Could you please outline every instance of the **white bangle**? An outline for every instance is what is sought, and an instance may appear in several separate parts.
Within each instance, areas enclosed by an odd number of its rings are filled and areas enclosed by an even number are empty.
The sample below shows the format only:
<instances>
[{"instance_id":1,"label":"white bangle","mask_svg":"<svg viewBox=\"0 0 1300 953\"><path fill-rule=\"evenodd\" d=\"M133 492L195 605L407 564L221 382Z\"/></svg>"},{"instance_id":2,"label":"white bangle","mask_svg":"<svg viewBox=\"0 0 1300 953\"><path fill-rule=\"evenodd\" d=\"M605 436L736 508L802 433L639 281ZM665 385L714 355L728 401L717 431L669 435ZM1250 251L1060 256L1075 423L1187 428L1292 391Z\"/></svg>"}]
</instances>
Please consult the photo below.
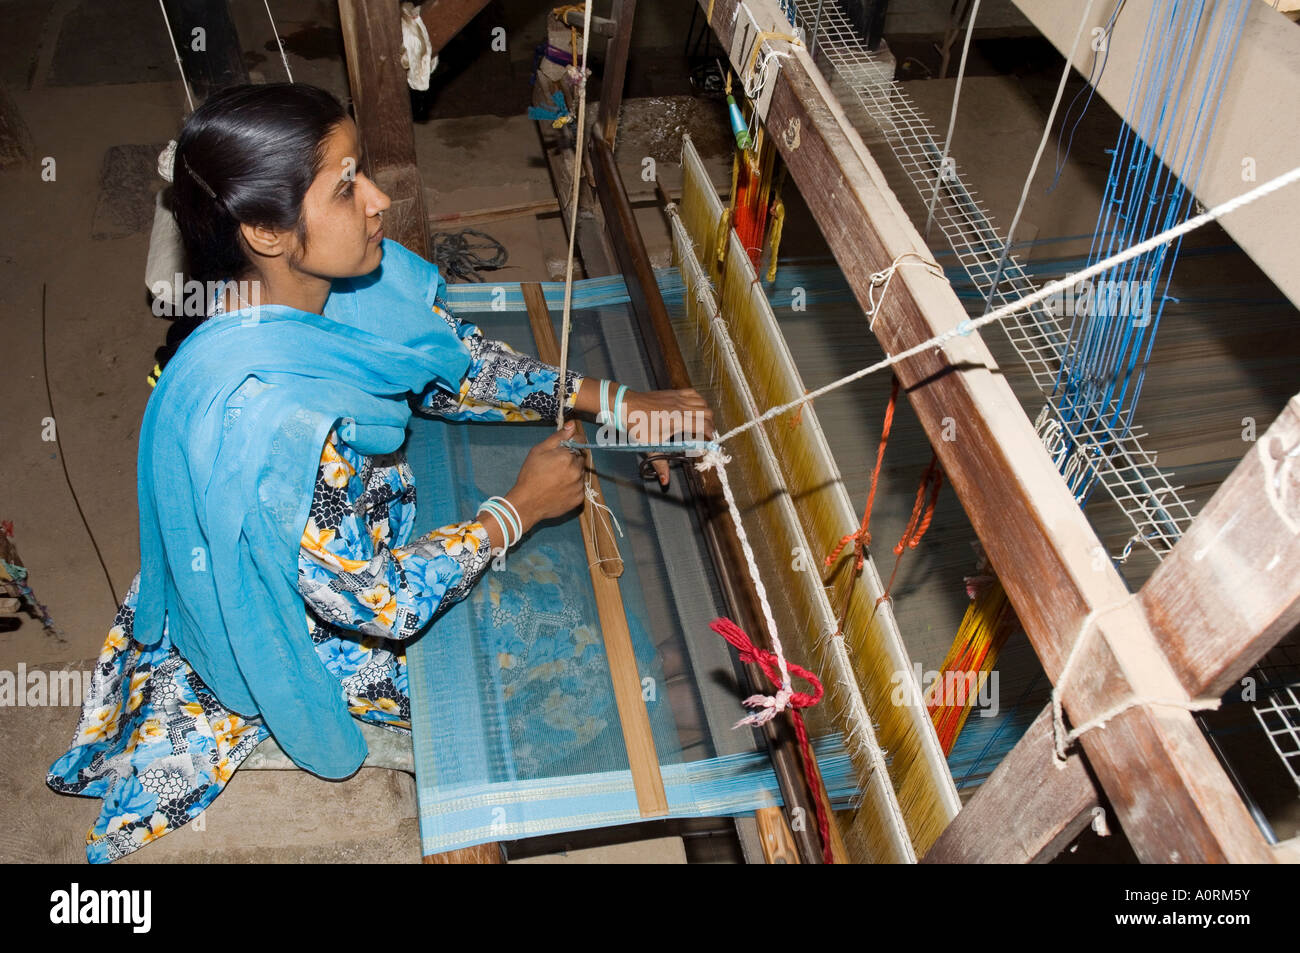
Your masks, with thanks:
<instances>
[{"instance_id":1,"label":"white bangle","mask_svg":"<svg viewBox=\"0 0 1300 953\"><path fill-rule=\"evenodd\" d=\"M508 549L517 544L523 536L522 522L516 509L508 499L498 496L494 496L482 502L476 513L487 512L496 519L502 530L504 541L504 548Z\"/></svg>"}]
</instances>

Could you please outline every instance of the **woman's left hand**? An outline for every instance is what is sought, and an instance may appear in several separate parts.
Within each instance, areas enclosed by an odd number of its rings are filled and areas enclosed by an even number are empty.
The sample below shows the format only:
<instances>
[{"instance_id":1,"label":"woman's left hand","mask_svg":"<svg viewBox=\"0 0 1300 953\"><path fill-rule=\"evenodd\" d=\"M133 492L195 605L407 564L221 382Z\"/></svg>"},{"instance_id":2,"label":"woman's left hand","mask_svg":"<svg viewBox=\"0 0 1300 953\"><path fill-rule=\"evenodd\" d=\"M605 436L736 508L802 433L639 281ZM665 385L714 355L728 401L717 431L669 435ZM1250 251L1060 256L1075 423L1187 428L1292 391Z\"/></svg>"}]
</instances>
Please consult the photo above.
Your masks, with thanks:
<instances>
[{"instance_id":1,"label":"woman's left hand","mask_svg":"<svg viewBox=\"0 0 1300 953\"><path fill-rule=\"evenodd\" d=\"M629 438L636 443L657 444L669 442L675 439L710 439L715 435L713 413L702 396L692 389L630 392L625 396L626 422ZM659 459L651 461L662 486L668 486L670 470L668 461Z\"/></svg>"}]
</instances>

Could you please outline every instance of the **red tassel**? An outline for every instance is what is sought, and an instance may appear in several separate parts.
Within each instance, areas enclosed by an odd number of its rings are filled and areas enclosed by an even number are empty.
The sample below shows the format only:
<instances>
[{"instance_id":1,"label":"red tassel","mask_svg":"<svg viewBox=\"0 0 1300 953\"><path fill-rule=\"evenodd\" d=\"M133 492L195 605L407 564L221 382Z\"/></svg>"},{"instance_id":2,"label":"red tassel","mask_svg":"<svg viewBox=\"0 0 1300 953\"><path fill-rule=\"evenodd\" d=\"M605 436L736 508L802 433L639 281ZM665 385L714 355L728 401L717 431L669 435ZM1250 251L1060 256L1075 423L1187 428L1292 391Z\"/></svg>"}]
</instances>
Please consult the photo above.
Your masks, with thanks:
<instances>
[{"instance_id":1,"label":"red tassel","mask_svg":"<svg viewBox=\"0 0 1300 953\"><path fill-rule=\"evenodd\" d=\"M814 795L814 805L823 851L823 861L828 864L835 863L831 847L829 814L821 796L825 789L813 755L806 727L800 709L816 705L824 695L823 685L813 672L787 660L787 667L791 675L805 679L813 688L813 693L792 693L789 704L805 772ZM758 664L775 688L780 689L781 678L777 656L773 652L757 647L742 629L733 621L727 618L717 618L710 624L710 628L738 650L742 662Z\"/></svg>"}]
</instances>

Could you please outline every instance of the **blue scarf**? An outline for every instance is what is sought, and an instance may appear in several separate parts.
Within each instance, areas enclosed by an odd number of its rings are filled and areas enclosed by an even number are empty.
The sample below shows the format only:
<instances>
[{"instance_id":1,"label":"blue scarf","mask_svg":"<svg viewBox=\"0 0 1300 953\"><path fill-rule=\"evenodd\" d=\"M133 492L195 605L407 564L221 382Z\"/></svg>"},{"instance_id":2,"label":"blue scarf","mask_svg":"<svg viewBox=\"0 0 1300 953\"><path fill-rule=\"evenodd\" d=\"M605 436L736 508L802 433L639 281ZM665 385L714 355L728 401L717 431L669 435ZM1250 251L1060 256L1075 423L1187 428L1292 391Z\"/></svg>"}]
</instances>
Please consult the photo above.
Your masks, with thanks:
<instances>
[{"instance_id":1,"label":"blue scarf","mask_svg":"<svg viewBox=\"0 0 1300 953\"><path fill-rule=\"evenodd\" d=\"M406 398L433 385L457 393L471 359L455 332L428 309L444 285L435 267L392 241L384 241L384 264L370 276L335 283L324 317L273 304L212 318L187 338L162 375L148 403L141 430L138 466L142 573L133 634L142 645L156 645L164 632L224 706L243 716L260 715L282 748L302 767L326 778L348 777L360 766L368 752L337 681L318 659L307 629L304 603L298 591L298 553L309 514L322 448L333 427L357 451L369 455L393 452L401 447L411 411ZM236 391L251 377L266 386Z\"/></svg>"}]
</instances>

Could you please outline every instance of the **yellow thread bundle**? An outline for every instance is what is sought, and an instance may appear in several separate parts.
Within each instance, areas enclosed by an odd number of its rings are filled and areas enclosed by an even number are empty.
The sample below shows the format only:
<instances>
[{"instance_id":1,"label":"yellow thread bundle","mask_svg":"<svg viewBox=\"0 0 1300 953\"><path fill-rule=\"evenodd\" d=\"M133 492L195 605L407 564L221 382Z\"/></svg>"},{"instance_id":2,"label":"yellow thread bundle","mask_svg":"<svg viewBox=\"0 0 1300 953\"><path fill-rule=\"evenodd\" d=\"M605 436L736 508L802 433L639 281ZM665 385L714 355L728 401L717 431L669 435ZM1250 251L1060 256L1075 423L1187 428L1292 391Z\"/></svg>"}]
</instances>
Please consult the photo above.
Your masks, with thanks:
<instances>
[{"instance_id":1,"label":"yellow thread bundle","mask_svg":"<svg viewBox=\"0 0 1300 953\"><path fill-rule=\"evenodd\" d=\"M737 495L751 536L762 544L759 561L770 590L782 594L775 609L789 656L817 670L827 686L828 704L809 713L812 732L837 728L850 738L850 751L868 792L844 830L847 845L857 860L909 860L926 850L959 808L958 797L928 716L916 692L895 705L897 677L914 678L888 603L872 614L883 587L870 561L853 593L844 639L830 638L835 626L832 608L850 577L846 560L825 589L818 574L821 559L836 540L857 528L857 518L811 405L796 428L782 417L738 436L727 444ZM685 235L674 234L677 261L687 279L689 328L683 342L696 341L702 381L709 380L720 430L756 416L759 411L802 395L804 388L763 291L733 231L719 232L722 206L688 138L683 151L684 182L680 216ZM890 786L883 788L877 743L888 753ZM723 290L718 303L704 281ZM715 306L724 328L713 325ZM730 244L725 255L718 255L722 240Z\"/></svg>"}]
</instances>

